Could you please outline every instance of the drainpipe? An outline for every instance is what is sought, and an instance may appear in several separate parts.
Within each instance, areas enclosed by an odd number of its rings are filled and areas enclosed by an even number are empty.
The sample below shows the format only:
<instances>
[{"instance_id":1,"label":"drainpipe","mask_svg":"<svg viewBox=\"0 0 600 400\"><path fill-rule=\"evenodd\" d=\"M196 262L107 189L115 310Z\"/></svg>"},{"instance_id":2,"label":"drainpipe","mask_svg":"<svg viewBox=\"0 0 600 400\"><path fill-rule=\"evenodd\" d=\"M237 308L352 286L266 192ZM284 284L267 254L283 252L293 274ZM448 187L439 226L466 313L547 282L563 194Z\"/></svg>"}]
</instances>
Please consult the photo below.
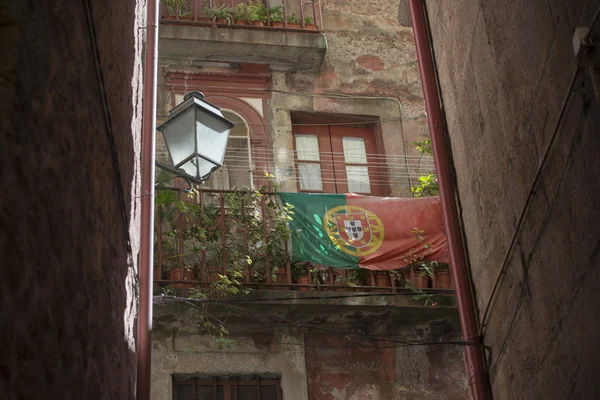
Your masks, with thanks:
<instances>
[{"instance_id":1,"label":"drainpipe","mask_svg":"<svg viewBox=\"0 0 600 400\"><path fill-rule=\"evenodd\" d=\"M154 167L155 162L156 98L158 47L158 30L159 2L155 0L147 0L146 7L147 18L146 27L146 37L144 73L141 164L141 205L139 275L139 294L137 332L137 365L136 400L150 400L151 370L152 297L153 267L154 191L155 174Z\"/></svg>"},{"instance_id":2,"label":"drainpipe","mask_svg":"<svg viewBox=\"0 0 600 400\"><path fill-rule=\"evenodd\" d=\"M456 293L456 298L460 321L462 336L465 341L474 342L478 345L465 345L465 358L472 398L476 400L486 400L491 398L486 373L484 366L481 342L479 336L474 301L471 289L459 218L457 208L453 178L451 172L452 167L448 145L445 135L438 91L424 7L423 0L409 0L419 68L427 114L428 123L432 144L441 200L444 221L446 228L449 247L452 275Z\"/></svg>"}]
</instances>

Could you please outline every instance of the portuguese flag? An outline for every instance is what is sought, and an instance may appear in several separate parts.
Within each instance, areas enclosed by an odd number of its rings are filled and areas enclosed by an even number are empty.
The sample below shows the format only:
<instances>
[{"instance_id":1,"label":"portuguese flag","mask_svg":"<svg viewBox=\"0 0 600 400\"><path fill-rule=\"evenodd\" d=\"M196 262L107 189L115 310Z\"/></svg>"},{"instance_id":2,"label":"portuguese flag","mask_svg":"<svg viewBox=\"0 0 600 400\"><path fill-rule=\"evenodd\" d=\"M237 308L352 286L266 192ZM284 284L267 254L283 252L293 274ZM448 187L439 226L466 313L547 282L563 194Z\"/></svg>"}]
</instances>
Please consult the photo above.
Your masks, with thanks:
<instances>
[{"instance_id":1,"label":"portuguese flag","mask_svg":"<svg viewBox=\"0 0 600 400\"><path fill-rule=\"evenodd\" d=\"M433 261L448 262L448 250L440 206L439 197L403 198L375 197L350 194L327 194L279 193L283 202L294 206L294 214L290 226L292 238L292 261L302 261L337 268L363 268L375 270L388 270L401 268L407 265L405 258L410 254L425 254L427 260ZM413 231L414 227L422 232L423 239L419 245ZM423 249L423 244L432 244L427 249Z\"/></svg>"}]
</instances>

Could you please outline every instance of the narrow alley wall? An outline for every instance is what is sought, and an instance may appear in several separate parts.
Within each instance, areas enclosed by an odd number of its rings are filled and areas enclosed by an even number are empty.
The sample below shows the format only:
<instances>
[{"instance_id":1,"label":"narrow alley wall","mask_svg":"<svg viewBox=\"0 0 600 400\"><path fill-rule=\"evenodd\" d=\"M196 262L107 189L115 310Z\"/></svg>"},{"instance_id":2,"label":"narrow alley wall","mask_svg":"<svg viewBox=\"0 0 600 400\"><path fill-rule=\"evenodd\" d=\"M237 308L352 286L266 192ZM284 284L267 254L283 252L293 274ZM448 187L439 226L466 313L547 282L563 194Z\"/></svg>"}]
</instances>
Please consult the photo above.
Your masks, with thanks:
<instances>
[{"instance_id":1,"label":"narrow alley wall","mask_svg":"<svg viewBox=\"0 0 600 400\"><path fill-rule=\"evenodd\" d=\"M537 0L525 2L446 2L426 1L457 176L472 274L485 344L490 347L487 360L494 397L498 399L595 398L600 389L596 373L600 349L597 344L600 272L600 210L597 205L600 174L597 161L600 155L600 108L591 88L588 70L582 66L569 87L578 65L571 42L576 27L588 27L599 5L597 1Z\"/></svg>"},{"instance_id":2,"label":"narrow alley wall","mask_svg":"<svg viewBox=\"0 0 600 400\"><path fill-rule=\"evenodd\" d=\"M128 241L135 231L136 199L138 195L136 154L139 150L141 46L143 7L135 1L119 1L101 5L91 2L5 2L0 9L0 46L4 60L0 65L0 184L2 191L0 198L0 310L0 339L4 348L0 363L0 398L8 399L65 398L128 399L134 397L135 349L133 338L135 311L133 257L137 256L135 241Z\"/></svg>"}]
</instances>

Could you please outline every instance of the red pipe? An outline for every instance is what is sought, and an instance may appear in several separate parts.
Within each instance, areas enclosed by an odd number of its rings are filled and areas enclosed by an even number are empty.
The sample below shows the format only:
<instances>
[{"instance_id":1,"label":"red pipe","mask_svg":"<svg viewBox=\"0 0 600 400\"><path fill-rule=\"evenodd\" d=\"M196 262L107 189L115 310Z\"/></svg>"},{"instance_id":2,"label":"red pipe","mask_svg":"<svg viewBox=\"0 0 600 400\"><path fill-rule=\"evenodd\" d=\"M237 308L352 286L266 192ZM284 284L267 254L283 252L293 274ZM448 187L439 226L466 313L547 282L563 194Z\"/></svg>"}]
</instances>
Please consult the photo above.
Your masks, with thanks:
<instances>
[{"instance_id":1,"label":"red pipe","mask_svg":"<svg viewBox=\"0 0 600 400\"><path fill-rule=\"evenodd\" d=\"M145 58L143 98L141 167L141 210L140 233L139 280L140 289L138 307L137 350L137 367L136 400L150 400L151 386L151 343L152 321L152 292L153 270L153 244L155 161L156 101L158 46L158 30L159 2L155 0L147 0L147 10Z\"/></svg>"},{"instance_id":2,"label":"red pipe","mask_svg":"<svg viewBox=\"0 0 600 400\"><path fill-rule=\"evenodd\" d=\"M471 290L455 195L454 183L451 171L452 166L444 131L439 95L436 83L436 79L423 0L409 0L418 61L434 157L436 168L444 220L447 232L451 264L451 270L456 292L456 298L460 321L462 336L465 341L479 343L479 336L473 296ZM490 394L483 359L482 347L478 345L465 346L465 358L473 400L490 399Z\"/></svg>"}]
</instances>

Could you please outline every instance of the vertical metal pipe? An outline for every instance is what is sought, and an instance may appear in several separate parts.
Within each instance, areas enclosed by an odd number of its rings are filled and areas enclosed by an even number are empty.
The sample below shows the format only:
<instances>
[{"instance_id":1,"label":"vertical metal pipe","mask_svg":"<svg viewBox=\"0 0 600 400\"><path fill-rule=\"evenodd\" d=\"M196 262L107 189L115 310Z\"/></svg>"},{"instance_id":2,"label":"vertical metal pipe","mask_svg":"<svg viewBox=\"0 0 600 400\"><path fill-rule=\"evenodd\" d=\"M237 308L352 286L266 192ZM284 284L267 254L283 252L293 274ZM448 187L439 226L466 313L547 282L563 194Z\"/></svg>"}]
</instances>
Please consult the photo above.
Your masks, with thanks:
<instances>
[{"instance_id":1,"label":"vertical metal pipe","mask_svg":"<svg viewBox=\"0 0 600 400\"><path fill-rule=\"evenodd\" d=\"M151 343L152 319L153 246L155 161L156 101L158 46L158 30L159 2L155 0L147 0L147 6L145 60L142 128L141 169L141 207L140 226L139 291L136 360L137 358L136 400L150 400L151 388Z\"/></svg>"},{"instance_id":2,"label":"vertical metal pipe","mask_svg":"<svg viewBox=\"0 0 600 400\"><path fill-rule=\"evenodd\" d=\"M479 342L479 337L474 305L474 300L472 296L460 223L457 210L453 178L451 173L452 163L445 138L440 102L440 97L437 89L433 58L430 46L429 35L423 2L422 0L409 0L418 61L432 144L441 200L444 221L447 232L451 263L451 272L455 285L457 305L463 339L470 342ZM471 395L474 400L490 399L490 395L483 360L482 347L478 345L467 345L464 349L468 376L471 388Z\"/></svg>"},{"instance_id":3,"label":"vertical metal pipe","mask_svg":"<svg viewBox=\"0 0 600 400\"><path fill-rule=\"evenodd\" d=\"M283 9L284 19L283 24L284 22L284 27L288 28L287 27L288 20L287 17L287 0L283 0Z\"/></svg>"}]
</instances>

